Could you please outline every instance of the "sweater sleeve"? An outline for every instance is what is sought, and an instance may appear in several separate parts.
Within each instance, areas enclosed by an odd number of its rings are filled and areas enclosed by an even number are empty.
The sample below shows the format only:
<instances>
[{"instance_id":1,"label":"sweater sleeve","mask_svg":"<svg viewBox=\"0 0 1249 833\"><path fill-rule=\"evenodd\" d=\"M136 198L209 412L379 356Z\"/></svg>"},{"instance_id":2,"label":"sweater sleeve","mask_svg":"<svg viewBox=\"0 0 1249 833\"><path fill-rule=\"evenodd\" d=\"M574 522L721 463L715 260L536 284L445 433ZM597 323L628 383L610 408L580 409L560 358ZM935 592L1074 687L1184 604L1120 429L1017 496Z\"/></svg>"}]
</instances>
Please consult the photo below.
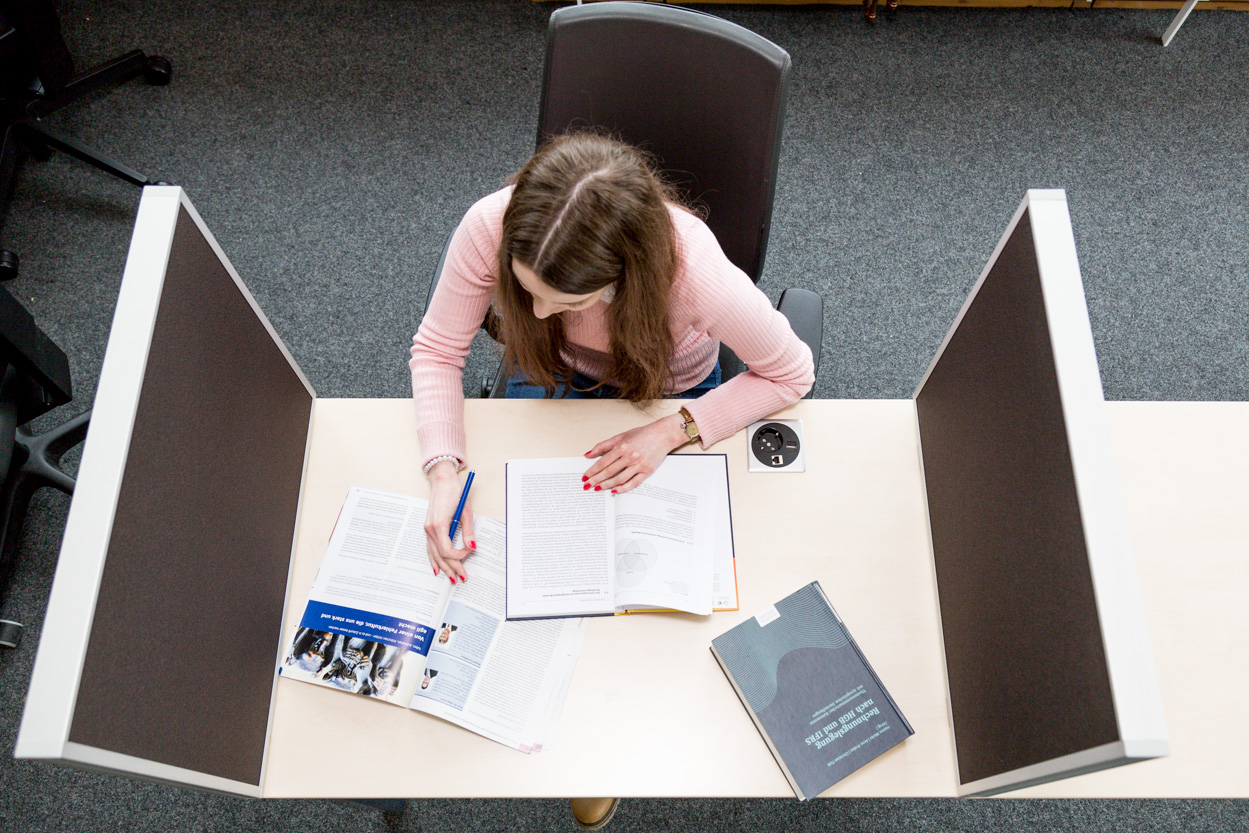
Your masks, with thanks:
<instances>
[{"instance_id":1,"label":"sweater sleeve","mask_svg":"<svg viewBox=\"0 0 1249 833\"><path fill-rule=\"evenodd\" d=\"M784 315L775 309L765 294L753 284L747 275L727 259L711 231L700 221L689 222L682 236L686 270L681 302L697 309L696 326L732 349L748 369L687 406L699 429L703 449L803 397L814 383L814 365L810 348L796 336Z\"/></svg>"},{"instance_id":2,"label":"sweater sleeve","mask_svg":"<svg viewBox=\"0 0 1249 833\"><path fill-rule=\"evenodd\" d=\"M470 208L451 238L443 271L412 344L410 366L420 445L422 467L436 456L455 456L462 466L467 463L463 411L464 404L462 374L471 345L493 297L498 246L501 239L502 215L510 198L510 187L484 198Z\"/></svg>"}]
</instances>

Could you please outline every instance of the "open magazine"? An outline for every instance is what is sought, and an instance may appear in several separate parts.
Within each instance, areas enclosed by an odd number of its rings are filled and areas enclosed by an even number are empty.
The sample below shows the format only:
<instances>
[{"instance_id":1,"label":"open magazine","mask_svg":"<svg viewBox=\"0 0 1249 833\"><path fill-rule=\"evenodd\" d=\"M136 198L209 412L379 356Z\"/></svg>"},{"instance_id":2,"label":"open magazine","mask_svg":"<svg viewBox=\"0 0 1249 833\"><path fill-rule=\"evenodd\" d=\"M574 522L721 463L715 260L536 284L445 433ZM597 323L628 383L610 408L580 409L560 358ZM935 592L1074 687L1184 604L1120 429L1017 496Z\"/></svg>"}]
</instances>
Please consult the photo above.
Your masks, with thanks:
<instances>
[{"instance_id":1,"label":"open magazine","mask_svg":"<svg viewBox=\"0 0 1249 833\"><path fill-rule=\"evenodd\" d=\"M415 497L351 486L296 632L292 636L278 672L283 676L382 700L433 715L524 752L539 751L553 732L584 636L585 622L575 619L526 622L505 622L504 524L479 515L475 519L476 553L464 561L471 580L453 586L445 576L434 576L426 554L424 524L428 502Z\"/></svg>"}]
</instances>

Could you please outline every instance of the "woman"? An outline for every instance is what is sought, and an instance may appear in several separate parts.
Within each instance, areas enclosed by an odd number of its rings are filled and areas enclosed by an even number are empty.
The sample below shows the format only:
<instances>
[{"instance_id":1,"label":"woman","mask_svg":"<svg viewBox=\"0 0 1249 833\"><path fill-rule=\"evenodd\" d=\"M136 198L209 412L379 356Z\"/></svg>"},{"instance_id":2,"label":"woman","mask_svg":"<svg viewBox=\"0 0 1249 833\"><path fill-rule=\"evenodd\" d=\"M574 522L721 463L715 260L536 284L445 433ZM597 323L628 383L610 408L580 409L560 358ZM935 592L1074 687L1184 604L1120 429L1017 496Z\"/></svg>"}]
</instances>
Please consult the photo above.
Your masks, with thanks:
<instances>
[{"instance_id":1,"label":"woman","mask_svg":"<svg viewBox=\"0 0 1249 833\"><path fill-rule=\"evenodd\" d=\"M424 468L431 485L426 545L434 572L447 575L453 583L466 577L462 560L474 549L472 513L466 505L461 522L466 548L454 549L447 535L460 492L459 471L466 466L461 372L472 340L492 301L500 321L505 365L515 374L508 384L507 396L619 397L638 403L664 397L697 398L684 409L598 443L584 455L596 459L583 476L583 489L627 491L642 483L672 450L696 438L704 448L804 396L814 380L811 352L748 277L725 257L708 226L678 204L637 149L599 135L572 134L547 143L503 189L479 201L468 212L450 242L443 274L413 343L410 362ZM750 369L719 387L718 344L723 340Z\"/></svg>"}]
</instances>

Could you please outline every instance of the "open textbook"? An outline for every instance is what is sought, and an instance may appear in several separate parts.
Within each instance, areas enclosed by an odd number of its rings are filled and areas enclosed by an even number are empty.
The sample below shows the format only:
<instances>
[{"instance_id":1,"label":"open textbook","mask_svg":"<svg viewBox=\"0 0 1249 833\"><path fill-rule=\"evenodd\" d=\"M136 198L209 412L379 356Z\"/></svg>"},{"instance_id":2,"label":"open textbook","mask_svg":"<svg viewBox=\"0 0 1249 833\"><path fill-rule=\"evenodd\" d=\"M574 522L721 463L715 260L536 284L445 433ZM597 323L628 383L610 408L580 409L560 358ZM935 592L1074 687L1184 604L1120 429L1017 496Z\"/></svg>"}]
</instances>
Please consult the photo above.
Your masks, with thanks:
<instances>
[{"instance_id":1,"label":"open textbook","mask_svg":"<svg viewBox=\"0 0 1249 833\"><path fill-rule=\"evenodd\" d=\"M383 700L442 718L486 737L525 752L539 751L552 733L569 684L585 630L583 620L504 622L504 524L479 515L475 519L476 553L464 561L470 580L453 586L445 576L435 576L428 560L423 528L428 502L414 497L351 486L297 630L289 642L279 671L283 676Z\"/></svg>"},{"instance_id":2,"label":"open textbook","mask_svg":"<svg viewBox=\"0 0 1249 833\"><path fill-rule=\"evenodd\" d=\"M516 459L507 464L507 588L506 611L508 620L590 616L657 609L709 614L714 610L734 610L738 608L726 456L716 454L671 454L638 488L619 494L583 490L581 479L588 465L584 458Z\"/></svg>"}]
</instances>

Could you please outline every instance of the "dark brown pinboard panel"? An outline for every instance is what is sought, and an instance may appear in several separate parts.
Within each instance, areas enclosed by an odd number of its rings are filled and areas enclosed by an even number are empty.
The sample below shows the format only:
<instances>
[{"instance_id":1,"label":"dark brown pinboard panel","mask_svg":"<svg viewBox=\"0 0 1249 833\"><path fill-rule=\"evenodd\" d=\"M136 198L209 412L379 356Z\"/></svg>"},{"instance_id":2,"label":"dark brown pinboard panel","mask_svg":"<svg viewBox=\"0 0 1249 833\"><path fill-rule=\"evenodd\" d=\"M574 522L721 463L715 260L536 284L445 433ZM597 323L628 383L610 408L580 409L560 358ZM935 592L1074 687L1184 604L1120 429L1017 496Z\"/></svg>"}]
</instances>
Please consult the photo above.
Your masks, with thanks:
<instances>
[{"instance_id":1,"label":"dark brown pinboard panel","mask_svg":"<svg viewBox=\"0 0 1249 833\"><path fill-rule=\"evenodd\" d=\"M281 620L313 397L185 209L180 208L139 400L70 737L70 741L250 784L259 784Z\"/></svg>"},{"instance_id":2,"label":"dark brown pinboard panel","mask_svg":"<svg viewBox=\"0 0 1249 833\"><path fill-rule=\"evenodd\" d=\"M916 398L960 780L964 784L1119 740L1119 736L1036 254L1026 210Z\"/></svg>"}]
</instances>

